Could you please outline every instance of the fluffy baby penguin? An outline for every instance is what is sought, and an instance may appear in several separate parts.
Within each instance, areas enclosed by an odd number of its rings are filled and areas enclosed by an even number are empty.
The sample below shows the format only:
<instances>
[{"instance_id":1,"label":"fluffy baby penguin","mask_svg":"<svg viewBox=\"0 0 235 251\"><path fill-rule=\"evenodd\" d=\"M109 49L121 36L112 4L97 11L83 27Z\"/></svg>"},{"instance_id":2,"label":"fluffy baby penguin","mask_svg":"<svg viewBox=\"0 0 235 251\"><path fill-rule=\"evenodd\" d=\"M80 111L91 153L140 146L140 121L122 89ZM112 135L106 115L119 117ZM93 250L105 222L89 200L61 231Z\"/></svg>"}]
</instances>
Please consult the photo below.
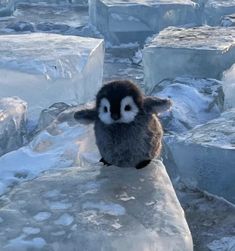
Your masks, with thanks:
<instances>
[{"instance_id":1,"label":"fluffy baby penguin","mask_svg":"<svg viewBox=\"0 0 235 251\"><path fill-rule=\"evenodd\" d=\"M159 155L161 150L161 142L163 134L162 127L156 115L160 112L170 109L171 104L171 100L144 96L138 87L130 81L126 80L120 80L118 81L113 81L103 86L98 93L96 99L96 106L92 109L83 110L75 112L74 117L78 120L86 119L95 123L94 127L96 139L96 143L102 157L101 162L108 165L115 165L121 167L126 167L133 166L139 169L145 167L154 157Z\"/></svg>"}]
</instances>

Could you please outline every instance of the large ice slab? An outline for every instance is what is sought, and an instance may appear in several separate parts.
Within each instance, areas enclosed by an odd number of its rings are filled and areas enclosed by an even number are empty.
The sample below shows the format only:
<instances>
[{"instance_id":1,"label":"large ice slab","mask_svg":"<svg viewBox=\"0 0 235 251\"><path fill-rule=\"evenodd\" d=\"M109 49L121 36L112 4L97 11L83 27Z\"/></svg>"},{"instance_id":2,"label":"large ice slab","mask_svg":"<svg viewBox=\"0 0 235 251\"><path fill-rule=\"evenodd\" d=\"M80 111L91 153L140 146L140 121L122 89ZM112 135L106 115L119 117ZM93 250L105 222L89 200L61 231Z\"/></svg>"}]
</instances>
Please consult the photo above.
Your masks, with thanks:
<instances>
[{"instance_id":1,"label":"large ice slab","mask_svg":"<svg viewBox=\"0 0 235 251\"><path fill-rule=\"evenodd\" d=\"M39 5L43 4L46 5L44 4L51 5L55 5L59 4L63 5L74 4L81 6L88 6L88 0L14 0L18 3L31 3Z\"/></svg>"},{"instance_id":2,"label":"large ice slab","mask_svg":"<svg viewBox=\"0 0 235 251\"><path fill-rule=\"evenodd\" d=\"M187 133L176 136L169 136L165 138L166 144L170 151L171 161L175 163L178 173L184 181L201 189L206 190L212 193L223 197L235 203L235 188L234 184L235 170L235 110L234 108L222 114L219 118L212 120L205 124L198 126Z\"/></svg>"},{"instance_id":3,"label":"large ice slab","mask_svg":"<svg viewBox=\"0 0 235 251\"><path fill-rule=\"evenodd\" d=\"M232 14L235 12L235 0L209 0L205 3L204 10L204 18L208 25L220 25L221 20L223 16L227 15Z\"/></svg>"},{"instance_id":4,"label":"large ice slab","mask_svg":"<svg viewBox=\"0 0 235 251\"><path fill-rule=\"evenodd\" d=\"M74 34L83 36L87 35L86 32L82 32L84 27L88 25L89 21L88 10L77 5L71 4L39 4L35 4L19 3L15 11L11 18L6 18L0 22L0 34L18 33L35 32L44 32L62 34Z\"/></svg>"},{"instance_id":5,"label":"large ice slab","mask_svg":"<svg viewBox=\"0 0 235 251\"><path fill-rule=\"evenodd\" d=\"M22 146L25 140L26 127L25 126L26 120L26 116L27 104L22 100L16 97L11 97L13 98L4 98L0 99L0 156L10 151L12 151ZM0 173L1 171L1 167L3 166L0 166Z\"/></svg>"},{"instance_id":6,"label":"large ice slab","mask_svg":"<svg viewBox=\"0 0 235 251\"><path fill-rule=\"evenodd\" d=\"M0 0L0 17L7 16L11 15L13 13L15 6L14 8L15 2L14 0Z\"/></svg>"},{"instance_id":7,"label":"large ice slab","mask_svg":"<svg viewBox=\"0 0 235 251\"><path fill-rule=\"evenodd\" d=\"M225 108L230 108L234 107L235 109L235 63L231 68L224 72L222 81L223 85L223 90L225 94Z\"/></svg>"},{"instance_id":8,"label":"large ice slab","mask_svg":"<svg viewBox=\"0 0 235 251\"><path fill-rule=\"evenodd\" d=\"M73 36L66 36L50 34L39 34L14 35L8 35L0 36L0 74L2 77L0 81L0 97L16 95L28 102L28 110L30 118L38 117L41 110L57 102L76 103L83 103L94 98L102 83L104 52L103 40L90 38L85 38Z\"/></svg>"},{"instance_id":9,"label":"large ice slab","mask_svg":"<svg viewBox=\"0 0 235 251\"><path fill-rule=\"evenodd\" d=\"M161 115L161 119L165 130L179 133L184 132L191 129L197 125L202 124L210 120L220 116L221 111L222 113L224 102L224 96L221 82L214 79L205 79L183 78L175 78L177 79L163 81L158 85L156 87L150 95L161 97L169 97L173 101L173 105L170 111L166 112Z\"/></svg>"},{"instance_id":10,"label":"large ice slab","mask_svg":"<svg viewBox=\"0 0 235 251\"><path fill-rule=\"evenodd\" d=\"M191 235L186 222L183 211L178 201L171 183L164 166L160 161L155 160L151 164L141 171L131 168L105 167L100 165L77 167L48 172L37 179L22 184L16 188L5 198L9 202L0 209L0 233L0 245L2 251L34 250L38 248L42 250L54 250L61 251L65 250L108 251L114 250L121 251L164 251L169 250L192 251L193 247Z\"/></svg>"},{"instance_id":11,"label":"large ice slab","mask_svg":"<svg viewBox=\"0 0 235 251\"><path fill-rule=\"evenodd\" d=\"M173 78L181 76L189 76L201 78L210 78L221 79L223 71L231 67L234 62L235 54L235 28L214 27L202 26L203 27L189 28L167 28L154 37L150 43L143 49L143 58L145 78L145 84L147 89L151 89L154 85L167 78Z\"/></svg>"},{"instance_id":12,"label":"large ice slab","mask_svg":"<svg viewBox=\"0 0 235 251\"><path fill-rule=\"evenodd\" d=\"M155 1L151 0L146 0L142 1L138 0L90 0L90 15L91 21L105 37L109 41L113 44L117 44L135 42L144 42L149 35L159 31L169 26L177 26L192 23L197 23L198 19L197 15L198 5L190 0L159 0Z\"/></svg>"}]
</instances>

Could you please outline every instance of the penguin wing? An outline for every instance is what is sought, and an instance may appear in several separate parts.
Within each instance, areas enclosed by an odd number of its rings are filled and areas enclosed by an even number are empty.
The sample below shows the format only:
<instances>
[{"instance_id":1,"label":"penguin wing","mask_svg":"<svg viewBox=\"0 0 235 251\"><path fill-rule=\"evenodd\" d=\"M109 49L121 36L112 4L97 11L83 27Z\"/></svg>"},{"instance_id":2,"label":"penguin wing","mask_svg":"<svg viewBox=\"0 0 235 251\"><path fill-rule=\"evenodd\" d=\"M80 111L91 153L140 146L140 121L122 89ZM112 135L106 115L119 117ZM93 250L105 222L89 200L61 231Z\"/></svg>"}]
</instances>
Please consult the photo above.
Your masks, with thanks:
<instances>
[{"instance_id":1,"label":"penguin wing","mask_svg":"<svg viewBox=\"0 0 235 251\"><path fill-rule=\"evenodd\" d=\"M168 110L170 109L172 105L172 101L171 100L166 98L166 99L161 98L157 97L147 96L144 99L144 110L148 113L154 113L158 114Z\"/></svg>"},{"instance_id":2,"label":"penguin wing","mask_svg":"<svg viewBox=\"0 0 235 251\"><path fill-rule=\"evenodd\" d=\"M89 108L91 109L86 109L80 110L75 112L74 115L75 120L78 120L80 122L92 123L93 122L96 120L97 116L96 108Z\"/></svg>"}]
</instances>

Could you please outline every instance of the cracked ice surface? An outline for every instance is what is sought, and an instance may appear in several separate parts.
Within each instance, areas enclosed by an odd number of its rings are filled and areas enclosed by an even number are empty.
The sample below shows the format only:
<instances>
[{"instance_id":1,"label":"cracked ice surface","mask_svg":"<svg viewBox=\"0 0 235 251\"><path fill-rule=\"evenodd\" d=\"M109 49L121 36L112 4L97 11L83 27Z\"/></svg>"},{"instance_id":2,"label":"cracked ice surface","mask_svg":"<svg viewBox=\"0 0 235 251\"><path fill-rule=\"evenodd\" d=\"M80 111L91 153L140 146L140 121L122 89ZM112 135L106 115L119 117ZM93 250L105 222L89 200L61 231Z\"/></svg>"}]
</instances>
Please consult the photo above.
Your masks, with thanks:
<instances>
[{"instance_id":1,"label":"cracked ice surface","mask_svg":"<svg viewBox=\"0 0 235 251\"><path fill-rule=\"evenodd\" d=\"M26 124L26 119L27 103L22 100L16 97L13 97L9 98L4 98L0 99L0 156L10 151L12 151L22 146L24 142L24 136L26 131L25 122Z\"/></svg>"},{"instance_id":2,"label":"cracked ice surface","mask_svg":"<svg viewBox=\"0 0 235 251\"><path fill-rule=\"evenodd\" d=\"M23 99L28 103L28 110L30 118L37 118L41 110L57 102L61 101L69 103L83 103L94 98L96 93L102 84L103 65L104 53L103 40L98 39L69 36L64 36L53 34L47 34L33 33L35 34L15 35L4 35L0 36L0 74L4 77L0 80L1 96L18 96Z\"/></svg>"},{"instance_id":3,"label":"cracked ice surface","mask_svg":"<svg viewBox=\"0 0 235 251\"><path fill-rule=\"evenodd\" d=\"M173 78L183 76L188 76L202 78L210 78L221 79L223 71L231 67L234 62L235 54L235 28L231 28L202 26L203 27L187 28L175 28L171 27L164 30L154 37L145 47L143 51L143 58L145 77L145 83L148 89L150 89L162 80L168 78Z\"/></svg>"},{"instance_id":4,"label":"cracked ice surface","mask_svg":"<svg viewBox=\"0 0 235 251\"><path fill-rule=\"evenodd\" d=\"M235 170L234 166L235 160L235 109L231 109L221 114L220 117L210 121L203 125L200 125L185 133L177 136L165 136L165 142L170 152L169 157L173 159L170 160L174 163L180 177L189 184L223 197L235 203L235 188L234 184Z\"/></svg>"},{"instance_id":5,"label":"cracked ice surface","mask_svg":"<svg viewBox=\"0 0 235 251\"><path fill-rule=\"evenodd\" d=\"M45 250L66 250L71 251L76 249L90 251L98 250L109 251L114 250L127 251L131 250L142 251L156 250L161 251L171 250L192 251L193 247L190 233L184 217L184 213L178 201L164 166L160 161L154 160L149 166L140 171L133 168L119 168L114 166L106 167L100 164L91 165L87 162L83 167L74 167L46 172L40 177L32 181L26 182L14 188L10 194L5 196L7 202L0 210L0 216L3 220L0 224L0 232L5 234L0 236L1 251L14 251L41 248ZM68 207L58 207L54 209L49 206L55 202L72 205ZM122 200L124 194L132 200ZM48 192L53 196L48 198Z\"/></svg>"},{"instance_id":6,"label":"cracked ice surface","mask_svg":"<svg viewBox=\"0 0 235 251\"><path fill-rule=\"evenodd\" d=\"M169 26L177 26L192 23L198 23L197 10L197 4L189 0L159 0L155 1L151 0L146 0L142 1L138 0L121 1L117 0L90 0L90 16L92 24L96 26L100 32L104 35L107 40L113 44L117 44L135 42L143 43L148 36L161 30Z\"/></svg>"}]
</instances>

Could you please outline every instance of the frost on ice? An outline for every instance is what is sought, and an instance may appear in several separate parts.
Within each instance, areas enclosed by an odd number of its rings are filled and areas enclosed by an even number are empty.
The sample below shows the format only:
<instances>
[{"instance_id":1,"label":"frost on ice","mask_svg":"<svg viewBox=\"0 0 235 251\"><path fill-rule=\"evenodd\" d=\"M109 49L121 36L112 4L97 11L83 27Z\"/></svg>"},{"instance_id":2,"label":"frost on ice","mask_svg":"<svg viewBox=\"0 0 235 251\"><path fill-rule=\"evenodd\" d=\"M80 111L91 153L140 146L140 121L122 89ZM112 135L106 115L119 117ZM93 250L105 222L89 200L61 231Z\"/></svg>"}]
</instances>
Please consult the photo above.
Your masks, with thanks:
<instances>
[{"instance_id":1,"label":"frost on ice","mask_svg":"<svg viewBox=\"0 0 235 251\"><path fill-rule=\"evenodd\" d=\"M171 80L165 80L160 83L156 85L150 95L167 98L165 97L170 97L173 102L172 108L170 111L160 115L164 126L164 130L180 133L191 129L197 125L202 124L206 122L219 116L223 108L224 100L224 96L221 82L214 79L205 79L183 78L178 78Z\"/></svg>"},{"instance_id":2,"label":"frost on ice","mask_svg":"<svg viewBox=\"0 0 235 251\"><path fill-rule=\"evenodd\" d=\"M26 119L27 103L22 100L16 97L12 97L10 98L4 98L0 99L0 156L10 151L12 151L22 146L25 140L24 135L25 137L26 127Z\"/></svg>"},{"instance_id":3,"label":"frost on ice","mask_svg":"<svg viewBox=\"0 0 235 251\"><path fill-rule=\"evenodd\" d=\"M0 179L0 196L4 193L12 186L19 183L36 177L42 172L51 168L64 167L70 166L76 163L79 154L79 150L86 149L86 141L89 140L86 133L88 129L81 125L70 126L66 123L61 123L63 124L53 126L47 130L45 130L40 133L31 141L29 145L23 147L15 151L10 152L2 156L0 159L1 174ZM55 203L50 205L53 207L68 206Z\"/></svg>"},{"instance_id":4,"label":"frost on ice","mask_svg":"<svg viewBox=\"0 0 235 251\"><path fill-rule=\"evenodd\" d=\"M225 106L226 108L230 108L235 107L235 63L231 68L224 72L222 81L223 85L223 89L225 96Z\"/></svg>"},{"instance_id":5,"label":"frost on ice","mask_svg":"<svg viewBox=\"0 0 235 251\"><path fill-rule=\"evenodd\" d=\"M92 24L96 26L99 31L104 35L107 40L113 44L117 44L135 42L144 42L147 37L152 34L158 32L168 26L177 26L187 24L198 23L197 12L198 8L197 4L189 0L174 0L170 1L160 0L155 1L149 0L139 1L141 0L124 0L120 1L116 0L90 0L90 17Z\"/></svg>"},{"instance_id":6,"label":"frost on ice","mask_svg":"<svg viewBox=\"0 0 235 251\"><path fill-rule=\"evenodd\" d=\"M235 203L235 188L234 184L235 170L234 166L235 160L235 109L232 109L225 112L218 118L210 121L203 125L200 125L185 133L177 136L165 136L165 142L170 152L168 153L170 158L172 156L171 162L175 164L174 168L176 168L181 178L189 184L223 197Z\"/></svg>"},{"instance_id":7,"label":"frost on ice","mask_svg":"<svg viewBox=\"0 0 235 251\"><path fill-rule=\"evenodd\" d=\"M98 90L102 84L103 65L104 55L103 40L90 38L86 38L71 36L66 36L50 34L36 34L14 35L4 35L0 36L0 52L1 56L0 61L0 75L3 76L0 81L0 89L1 87L0 97L9 96L18 96L23 99L28 103L28 110L30 118L37 118L41 110L57 102L78 103L83 103L93 99Z\"/></svg>"},{"instance_id":8,"label":"frost on ice","mask_svg":"<svg viewBox=\"0 0 235 251\"><path fill-rule=\"evenodd\" d=\"M46 250L50 250L56 246L58 251L66 250L71 251L76 247L85 251L103 250L107 251L114 250L128 251L132 250L141 251L155 250L162 251L171 250L192 251L193 247L190 233L184 217L184 213L178 201L164 166L160 161L154 160L149 166L140 171L132 167L124 169L113 166L106 168L101 164L91 165L87 162L83 167L74 167L47 172L35 180L23 183L13 189L11 194L7 196L8 201L6 205L0 209L0 216L5 224L0 224L0 233L8 228L8 235L0 235L0 245L3 251L8 250L13 251L24 250L35 245L40 245ZM71 204L71 207L61 207L55 210L49 206L55 201L63 203ZM45 196L49 191L60 191L52 197ZM121 200L123 194L133 199L130 200ZM46 219L46 225L42 220Z\"/></svg>"},{"instance_id":9,"label":"frost on ice","mask_svg":"<svg viewBox=\"0 0 235 251\"><path fill-rule=\"evenodd\" d=\"M203 27L189 28L167 28L154 37L153 38L148 45L146 45L143 51L143 60L145 76L145 84L149 91L154 85L167 78L172 78L184 76L188 76L200 78L210 78L221 79L223 71L231 67L234 62L235 54L235 42L234 38L235 34L235 28L214 27L202 26Z\"/></svg>"}]
</instances>

